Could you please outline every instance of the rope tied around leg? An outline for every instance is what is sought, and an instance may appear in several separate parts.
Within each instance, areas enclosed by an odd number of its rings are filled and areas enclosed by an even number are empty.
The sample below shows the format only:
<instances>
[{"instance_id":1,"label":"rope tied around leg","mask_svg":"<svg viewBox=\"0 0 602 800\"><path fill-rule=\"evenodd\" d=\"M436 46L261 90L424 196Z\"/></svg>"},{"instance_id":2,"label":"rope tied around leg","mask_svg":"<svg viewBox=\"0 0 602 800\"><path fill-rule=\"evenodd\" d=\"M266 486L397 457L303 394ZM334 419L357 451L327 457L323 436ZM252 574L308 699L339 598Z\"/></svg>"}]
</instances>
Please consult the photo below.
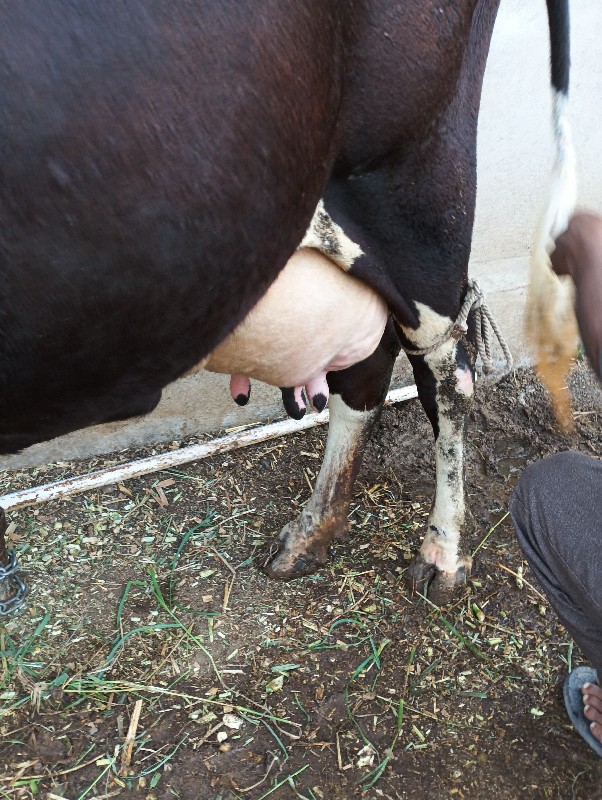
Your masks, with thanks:
<instances>
[{"instance_id":1,"label":"rope tied around leg","mask_svg":"<svg viewBox=\"0 0 602 800\"><path fill-rule=\"evenodd\" d=\"M509 372L513 365L513 359L509 348L485 300L484 295L476 280L470 278L464 302L456 319L448 329L435 343L428 347L420 349L404 348L405 352L411 355L427 355L433 352L450 339L459 340L467 335L468 327L467 322L470 312L474 310L475 320L477 349L483 365L483 373L488 374L493 371L493 361L492 357L493 347L496 339L499 344L505 359L505 367L503 374Z\"/></svg>"}]
</instances>

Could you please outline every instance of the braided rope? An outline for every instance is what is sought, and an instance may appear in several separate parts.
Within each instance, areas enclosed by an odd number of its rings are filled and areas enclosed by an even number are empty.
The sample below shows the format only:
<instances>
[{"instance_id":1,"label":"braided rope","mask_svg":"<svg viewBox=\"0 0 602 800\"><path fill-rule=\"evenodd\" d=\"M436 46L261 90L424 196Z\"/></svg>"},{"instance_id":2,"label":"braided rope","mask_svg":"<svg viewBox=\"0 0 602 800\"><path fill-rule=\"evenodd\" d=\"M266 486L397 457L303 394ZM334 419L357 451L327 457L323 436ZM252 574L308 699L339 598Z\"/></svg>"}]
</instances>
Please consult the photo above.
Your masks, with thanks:
<instances>
[{"instance_id":1,"label":"braided rope","mask_svg":"<svg viewBox=\"0 0 602 800\"><path fill-rule=\"evenodd\" d=\"M475 313L475 318L477 349L483 364L483 372L488 375L493 369L492 351L495 337L499 343L505 359L505 365L504 374L510 371L513 365L513 360L510 350L486 302L482 291L476 280L469 279L468 286L464 302L456 319L442 336L431 346L420 349L403 348L407 354L420 356L427 355L433 352L450 339L460 340L468 331L467 320L472 309Z\"/></svg>"}]
</instances>

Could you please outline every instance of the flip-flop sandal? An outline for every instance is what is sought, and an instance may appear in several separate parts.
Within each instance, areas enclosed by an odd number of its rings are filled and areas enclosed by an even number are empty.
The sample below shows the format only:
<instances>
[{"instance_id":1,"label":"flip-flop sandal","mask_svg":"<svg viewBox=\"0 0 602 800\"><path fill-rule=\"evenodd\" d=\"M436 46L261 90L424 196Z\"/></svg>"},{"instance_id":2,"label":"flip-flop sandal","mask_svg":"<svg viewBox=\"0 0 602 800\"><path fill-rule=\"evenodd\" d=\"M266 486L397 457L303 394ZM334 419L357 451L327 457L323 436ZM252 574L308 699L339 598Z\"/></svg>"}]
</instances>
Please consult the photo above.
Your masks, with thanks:
<instances>
[{"instance_id":1,"label":"flip-flop sandal","mask_svg":"<svg viewBox=\"0 0 602 800\"><path fill-rule=\"evenodd\" d=\"M592 734L590 728L590 722L584 715L583 695L581 689L585 683L598 683L597 671L590 667L582 666L574 669L566 678L563 691L566 708L571 721L575 729L598 756L602 757L602 744Z\"/></svg>"}]
</instances>

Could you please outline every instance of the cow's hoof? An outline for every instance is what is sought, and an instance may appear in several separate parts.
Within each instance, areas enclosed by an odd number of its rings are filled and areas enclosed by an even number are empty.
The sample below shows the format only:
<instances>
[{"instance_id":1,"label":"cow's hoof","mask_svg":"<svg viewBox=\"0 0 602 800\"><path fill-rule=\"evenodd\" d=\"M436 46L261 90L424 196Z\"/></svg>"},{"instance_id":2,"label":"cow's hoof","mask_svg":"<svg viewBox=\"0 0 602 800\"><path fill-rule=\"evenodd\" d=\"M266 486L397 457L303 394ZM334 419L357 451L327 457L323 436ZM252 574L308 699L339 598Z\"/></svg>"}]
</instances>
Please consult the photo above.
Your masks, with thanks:
<instances>
[{"instance_id":1,"label":"cow's hoof","mask_svg":"<svg viewBox=\"0 0 602 800\"><path fill-rule=\"evenodd\" d=\"M329 556L329 546L332 541L344 538L348 531L347 516L334 514L318 517L305 508L298 517L285 525L272 545L262 569L269 577L280 580L287 580L312 574L327 563Z\"/></svg>"},{"instance_id":2,"label":"cow's hoof","mask_svg":"<svg viewBox=\"0 0 602 800\"><path fill-rule=\"evenodd\" d=\"M431 601L437 605L445 605L453 600L459 588L465 585L470 574L471 568L471 559L466 557L455 572L445 572L438 570L435 565L428 562L419 554L413 558L408 569L408 577L413 589L422 595L426 594Z\"/></svg>"},{"instance_id":3,"label":"cow's hoof","mask_svg":"<svg viewBox=\"0 0 602 800\"><path fill-rule=\"evenodd\" d=\"M429 582L431 581L437 571L435 565L427 562L419 552L411 561L408 568L406 577L412 590L424 595L428 587Z\"/></svg>"},{"instance_id":4,"label":"cow's hoof","mask_svg":"<svg viewBox=\"0 0 602 800\"><path fill-rule=\"evenodd\" d=\"M289 580L313 574L328 561L328 547L314 547L301 551L288 547L286 543L276 541L272 546L268 561L263 565L263 570L268 577L279 580Z\"/></svg>"}]
</instances>

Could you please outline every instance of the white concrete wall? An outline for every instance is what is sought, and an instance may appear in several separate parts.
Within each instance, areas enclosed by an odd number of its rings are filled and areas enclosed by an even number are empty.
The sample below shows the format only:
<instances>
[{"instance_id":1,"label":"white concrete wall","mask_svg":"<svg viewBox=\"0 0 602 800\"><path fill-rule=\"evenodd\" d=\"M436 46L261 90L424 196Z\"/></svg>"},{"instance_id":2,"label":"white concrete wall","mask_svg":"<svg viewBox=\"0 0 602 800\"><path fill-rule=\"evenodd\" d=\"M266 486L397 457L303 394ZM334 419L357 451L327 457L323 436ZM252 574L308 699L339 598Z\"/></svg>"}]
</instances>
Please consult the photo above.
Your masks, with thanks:
<instances>
[{"instance_id":1,"label":"white concrete wall","mask_svg":"<svg viewBox=\"0 0 602 800\"><path fill-rule=\"evenodd\" d=\"M551 161L550 103L547 20L544 0L502 0L486 73L479 133L479 185L471 270L484 288L490 305L510 343L518 364L527 359L522 337L522 318L529 249L537 217L541 208ZM241 410L230 400L227 377L206 375L182 379L165 390L161 404L152 415L130 422L100 426L36 446L14 457L0 459L0 468L12 468L179 439L203 432L215 432L251 422L282 417L279 391L254 383L251 405ZM598 0L572 0L572 67L571 108L578 160L580 204L602 211L602 71L599 36L602 31L602 3ZM409 379L403 356L396 371L396 384Z\"/></svg>"}]
</instances>

